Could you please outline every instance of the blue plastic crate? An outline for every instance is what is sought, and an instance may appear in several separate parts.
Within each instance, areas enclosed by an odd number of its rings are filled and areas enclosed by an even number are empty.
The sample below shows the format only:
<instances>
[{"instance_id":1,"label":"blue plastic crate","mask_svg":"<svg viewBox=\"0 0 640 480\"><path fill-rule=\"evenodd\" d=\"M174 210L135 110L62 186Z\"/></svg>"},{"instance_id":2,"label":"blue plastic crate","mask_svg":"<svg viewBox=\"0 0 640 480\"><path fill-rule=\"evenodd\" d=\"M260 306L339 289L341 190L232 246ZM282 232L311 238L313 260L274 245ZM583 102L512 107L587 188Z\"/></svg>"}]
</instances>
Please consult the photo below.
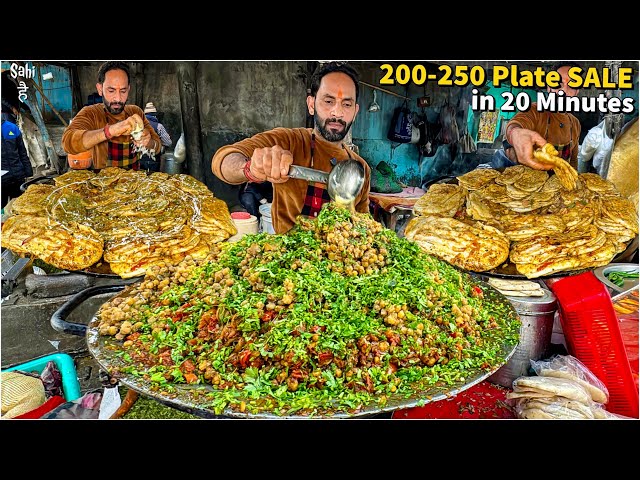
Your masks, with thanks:
<instances>
[{"instance_id":1,"label":"blue plastic crate","mask_svg":"<svg viewBox=\"0 0 640 480\"><path fill-rule=\"evenodd\" d=\"M32 360L31 361L2 370L3 371L10 371L19 370L31 373L32 372L40 374L42 373L49 361L54 361L62 377L62 385L65 401L72 401L81 397L80 385L78 379L74 363L72 357L65 353L56 353Z\"/></svg>"}]
</instances>

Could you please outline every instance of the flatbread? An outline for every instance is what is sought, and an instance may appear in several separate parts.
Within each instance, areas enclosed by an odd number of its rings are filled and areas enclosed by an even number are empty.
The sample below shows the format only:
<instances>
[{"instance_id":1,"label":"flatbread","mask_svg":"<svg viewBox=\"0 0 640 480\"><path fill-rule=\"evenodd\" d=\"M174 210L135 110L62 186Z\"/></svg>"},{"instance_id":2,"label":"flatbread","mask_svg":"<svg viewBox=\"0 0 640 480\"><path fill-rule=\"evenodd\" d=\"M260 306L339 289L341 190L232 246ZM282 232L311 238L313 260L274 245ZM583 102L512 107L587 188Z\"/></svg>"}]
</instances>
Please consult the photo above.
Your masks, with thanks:
<instances>
[{"instance_id":1,"label":"flatbread","mask_svg":"<svg viewBox=\"0 0 640 480\"><path fill-rule=\"evenodd\" d=\"M495 183L499 185L510 185L514 183L524 172L527 167L524 165L515 165L505 168L501 175L500 175L495 178Z\"/></svg>"},{"instance_id":2,"label":"flatbread","mask_svg":"<svg viewBox=\"0 0 640 480\"><path fill-rule=\"evenodd\" d=\"M477 168L457 177L459 184L469 190L477 190L491 183L494 183L495 178L501 175L500 171L490 168Z\"/></svg>"},{"instance_id":3,"label":"flatbread","mask_svg":"<svg viewBox=\"0 0 640 480\"><path fill-rule=\"evenodd\" d=\"M542 393L549 393L553 395L564 397L571 400L575 400L587 404L591 399L590 394L581 386L575 382L568 380L555 377L534 376L530 377L519 377L513 381L514 391L516 387L523 387L538 391Z\"/></svg>"},{"instance_id":4,"label":"flatbread","mask_svg":"<svg viewBox=\"0 0 640 480\"><path fill-rule=\"evenodd\" d=\"M539 408L551 414L565 415L571 418L578 418L591 419L595 418L594 414L590 406L576 401L570 400L560 397L548 397L550 398L533 399L523 401L522 408Z\"/></svg>"},{"instance_id":5,"label":"flatbread","mask_svg":"<svg viewBox=\"0 0 640 480\"><path fill-rule=\"evenodd\" d=\"M433 215L447 217L453 217L462 206L465 200L467 191L461 185L447 184L436 184L432 185L424 195L418 199L414 206L413 211L415 215Z\"/></svg>"},{"instance_id":6,"label":"flatbread","mask_svg":"<svg viewBox=\"0 0 640 480\"><path fill-rule=\"evenodd\" d=\"M615 185L610 181L606 179L595 173L586 172L579 174L579 178L583 181L586 188L592 191L599 193L608 193L613 192L617 193Z\"/></svg>"},{"instance_id":7,"label":"flatbread","mask_svg":"<svg viewBox=\"0 0 640 480\"><path fill-rule=\"evenodd\" d=\"M456 266L469 270L481 272L493 269L505 262L509 254L509 239L497 229L477 222L473 225L448 217L424 216L416 216L409 221L405 228L405 238L419 245L423 251L436 256Z\"/></svg>"},{"instance_id":8,"label":"flatbread","mask_svg":"<svg viewBox=\"0 0 640 480\"><path fill-rule=\"evenodd\" d=\"M497 288L503 288L513 290L530 290L540 288L540 286L537 282L533 281L523 280L514 280L494 278L489 278L487 282L491 285Z\"/></svg>"},{"instance_id":9,"label":"flatbread","mask_svg":"<svg viewBox=\"0 0 640 480\"><path fill-rule=\"evenodd\" d=\"M544 297L545 294L543 288L538 288L540 289L527 291L519 290L514 290L496 289L501 293L506 296L519 297Z\"/></svg>"},{"instance_id":10,"label":"flatbread","mask_svg":"<svg viewBox=\"0 0 640 480\"><path fill-rule=\"evenodd\" d=\"M526 403L526 409L538 409L550 415L555 419L593 419L594 416L590 409L580 402L571 401L567 402L554 402L548 403L535 400L531 400ZM567 405L573 405L571 407Z\"/></svg>"},{"instance_id":11,"label":"flatbread","mask_svg":"<svg viewBox=\"0 0 640 480\"><path fill-rule=\"evenodd\" d=\"M554 417L548 413L543 410L536 408L526 408L521 410L520 415L519 413L520 418L529 419L554 419Z\"/></svg>"},{"instance_id":12,"label":"flatbread","mask_svg":"<svg viewBox=\"0 0 640 480\"><path fill-rule=\"evenodd\" d=\"M537 214L511 214L500 217L501 231L513 241L523 240L538 235L551 235L564 232L566 228L565 223L560 215L550 214L543 215Z\"/></svg>"},{"instance_id":13,"label":"flatbread","mask_svg":"<svg viewBox=\"0 0 640 480\"><path fill-rule=\"evenodd\" d=\"M579 176L576 170L565 160L558 156L558 151L549 142L540 149L534 150L533 155L537 161L551 165L563 187L568 190L572 190L576 189Z\"/></svg>"},{"instance_id":14,"label":"flatbread","mask_svg":"<svg viewBox=\"0 0 640 480\"><path fill-rule=\"evenodd\" d=\"M542 189L549 177L549 174L543 170L537 170L530 168L526 168L523 172L513 184L514 187L522 191L531 192L536 192Z\"/></svg>"},{"instance_id":15,"label":"flatbread","mask_svg":"<svg viewBox=\"0 0 640 480\"><path fill-rule=\"evenodd\" d=\"M606 392L591 383L580 378L566 371L555 369L551 369L541 368L539 374L542 376L566 379L577 383L583 387L590 395L592 400L597 403L605 404L608 400L608 396Z\"/></svg>"},{"instance_id":16,"label":"flatbread","mask_svg":"<svg viewBox=\"0 0 640 480\"><path fill-rule=\"evenodd\" d=\"M487 283L495 288L504 295L509 296L525 297L530 296L541 297L545 295L544 289L537 283L533 281L505 280L490 277Z\"/></svg>"},{"instance_id":17,"label":"flatbread","mask_svg":"<svg viewBox=\"0 0 640 480\"><path fill-rule=\"evenodd\" d=\"M513 391L506 394L506 399L519 399L542 398L546 398L555 396L550 392L544 392L531 389L520 389L515 386Z\"/></svg>"}]
</instances>

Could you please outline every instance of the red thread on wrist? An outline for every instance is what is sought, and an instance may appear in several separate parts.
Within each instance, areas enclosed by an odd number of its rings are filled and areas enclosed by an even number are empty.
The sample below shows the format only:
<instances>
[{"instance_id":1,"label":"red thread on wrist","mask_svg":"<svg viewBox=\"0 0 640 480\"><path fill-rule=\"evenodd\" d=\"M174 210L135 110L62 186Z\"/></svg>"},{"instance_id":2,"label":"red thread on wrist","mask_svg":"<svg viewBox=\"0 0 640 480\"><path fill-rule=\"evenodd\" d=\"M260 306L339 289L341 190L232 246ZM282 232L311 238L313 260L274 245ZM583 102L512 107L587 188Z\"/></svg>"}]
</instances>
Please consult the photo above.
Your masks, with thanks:
<instances>
[{"instance_id":1,"label":"red thread on wrist","mask_svg":"<svg viewBox=\"0 0 640 480\"><path fill-rule=\"evenodd\" d=\"M261 180L256 177L251 173L250 168L251 164L251 160L249 159L245 164L243 168L243 172L245 177L246 177L249 182L258 183L264 183L264 180Z\"/></svg>"},{"instance_id":2,"label":"red thread on wrist","mask_svg":"<svg viewBox=\"0 0 640 480\"><path fill-rule=\"evenodd\" d=\"M112 137L111 133L110 135L109 124L106 124L103 130L106 138L108 140L112 138Z\"/></svg>"}]
</instances>

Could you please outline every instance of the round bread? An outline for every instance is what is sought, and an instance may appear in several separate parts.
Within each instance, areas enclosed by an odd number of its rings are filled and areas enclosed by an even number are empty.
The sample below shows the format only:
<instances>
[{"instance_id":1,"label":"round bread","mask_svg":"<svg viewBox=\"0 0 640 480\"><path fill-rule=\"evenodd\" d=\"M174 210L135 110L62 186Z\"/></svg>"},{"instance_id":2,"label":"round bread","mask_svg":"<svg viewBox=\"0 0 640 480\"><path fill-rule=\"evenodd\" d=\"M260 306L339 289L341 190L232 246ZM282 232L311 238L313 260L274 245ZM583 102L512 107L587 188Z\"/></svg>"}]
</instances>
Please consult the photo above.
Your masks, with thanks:
<instances>
[{"instance_id":1,"label":"round bread","mask_svg":"<svg viewBox=\"0 0 640 480\"><path fill-rule=\"evenodd\" d=\"M545 392L549 392L553 395L564 397L571 400L575 400L586 404L592 399L583 387L576 382L562 378L542 376L533 376L531 377L519 377L513 381L514 390L519 387Z\"/></svg>"},{"instance_id":2,"label":"round bread","mask_svg":"<svg viewBox=\"0 0 640 480\"><path fill-rule=\"evenodd\" d=\"M566 371L554 369L546 369L544 368L540 370L539 374L546 377L552 377L566 379L575 382L584 388L594 402L599 403L606 404L608 400L608 394L601 389L591 383L584 380Z\"/></svg>"}]
</instances>

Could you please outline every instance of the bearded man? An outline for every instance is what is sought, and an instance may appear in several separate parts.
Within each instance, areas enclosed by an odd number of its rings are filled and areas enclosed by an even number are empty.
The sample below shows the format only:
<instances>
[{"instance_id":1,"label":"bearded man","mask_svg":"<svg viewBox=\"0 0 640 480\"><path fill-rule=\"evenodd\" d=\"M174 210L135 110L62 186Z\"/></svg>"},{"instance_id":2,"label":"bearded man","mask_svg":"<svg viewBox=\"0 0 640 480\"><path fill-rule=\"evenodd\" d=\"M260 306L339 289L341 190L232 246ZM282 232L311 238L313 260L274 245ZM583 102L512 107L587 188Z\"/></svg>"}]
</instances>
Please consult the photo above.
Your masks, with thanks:
<instances>
[{"instance_id":1,"label":"bearded man","mask_svg":"<svg viewBox=\"0 0 640 480\"><path fill-rule=\"evenodd\" d=\"M273 200L271 210L272 223L276 234L285 233L293 226L298 215L316 217L323 204L330 200L325 184L288 177L289 167L293 164L329 172L336 163L350 159L356 160L363 166L365 173L364 186L355 200L355 210L364 213L369 212L370 168L365 160L345 145L344 140L359 110L357 102L359 89L358 74L350 65L342 62L329 62L321 66L312 76L310 93L306 99L309 114L314 116L314 128L287 128L279 127L253 136L217 150L212 159L212 172L221 180L234 186L247 182L261 183L267 181L273 184Z\"/></svg>"},{"instance_id":2,"label":"bearded man","mask_svg":"<svg viewBox=\"0 0 640 480\"><path fill-rule=\"evenodd\" d=\"M143 152L151 155L160 154L161 144L160 138L146 118L141 107L126 104L130 92L129 69L126 63L118 61L110 61L100 65L96 88L104 103L84 106L72 120L63 133L62 144L64 151L69 154L78 154L91 150L93 162L92 169L97 170L107 167L116 167L139 170L139 158Z\"/></svg>"}]
</instances>

